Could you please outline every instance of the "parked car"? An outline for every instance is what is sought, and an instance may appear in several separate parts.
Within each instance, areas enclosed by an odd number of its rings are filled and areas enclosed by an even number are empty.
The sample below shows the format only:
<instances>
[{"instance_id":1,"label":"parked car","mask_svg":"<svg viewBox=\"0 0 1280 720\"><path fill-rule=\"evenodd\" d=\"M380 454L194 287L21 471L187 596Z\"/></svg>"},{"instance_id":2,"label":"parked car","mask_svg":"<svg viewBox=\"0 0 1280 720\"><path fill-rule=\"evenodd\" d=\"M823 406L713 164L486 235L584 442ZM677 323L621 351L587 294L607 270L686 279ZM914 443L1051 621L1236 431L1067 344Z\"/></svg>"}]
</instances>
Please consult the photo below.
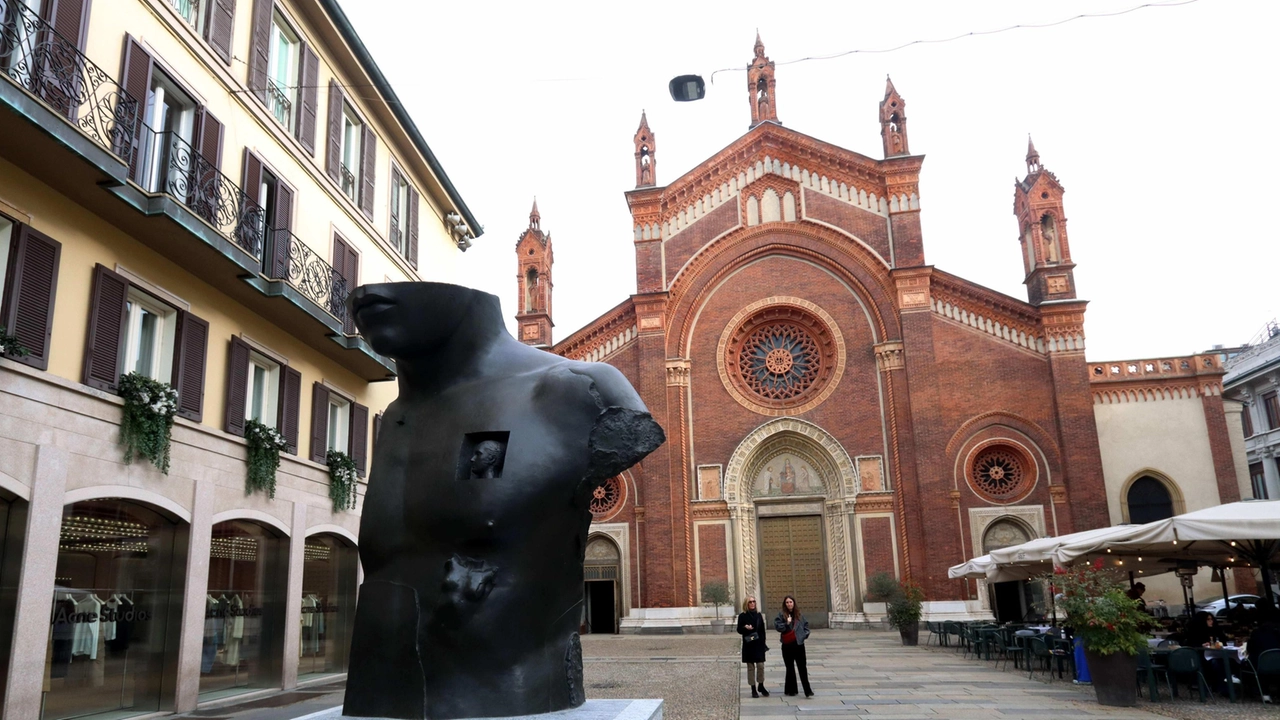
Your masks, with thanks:
<instances>
[{"instance_id":1,"label":"parked car","mask_svg":"<svg viewBox=\"0 0 1280 720\"><path fill-rule=\"evenodd\" d=\"M1230 595L1231 609L1236 609L1241 603L1246 610L1253 610L1257 601L1261 599L1259 596L1247 594ZM1217 616L1223 616L1227 614L1227 608L1223 599L1219 599L1208 603L1197 605L1197 610L1209 612Z\"/></svg>"}]
</instances>

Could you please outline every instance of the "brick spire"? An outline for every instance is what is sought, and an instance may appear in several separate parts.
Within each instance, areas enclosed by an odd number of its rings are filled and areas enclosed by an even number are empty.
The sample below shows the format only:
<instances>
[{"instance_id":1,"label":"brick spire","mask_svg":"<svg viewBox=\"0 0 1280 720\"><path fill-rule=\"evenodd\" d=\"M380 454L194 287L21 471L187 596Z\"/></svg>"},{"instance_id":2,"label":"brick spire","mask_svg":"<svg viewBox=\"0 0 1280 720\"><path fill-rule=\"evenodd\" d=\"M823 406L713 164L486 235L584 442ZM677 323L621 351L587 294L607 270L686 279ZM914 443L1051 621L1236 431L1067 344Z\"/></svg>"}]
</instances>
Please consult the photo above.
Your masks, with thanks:
<instances>
[{"instance_id":1,"label":"brick spire","mask_svg":"<svg viewBox=\"0 0 1280 720\"><path fill-rule=\"evenodd\" d=\"M656 136L649 128L645 112L643 110L639 126L634 137L636 166L636 188L651 187L656 186Z\"/></svg>"},{"instance_id":2,"label":"brick spire","mask_svg":"<svg viewBox=\"0 0 1280 720\"><path fill-rule=\"evenodd\" d=\"M1018 220L1029 301L1036 306L1047 301L1076 299L1076 291L1063 201L1064 189L1054 174L1042 165L1039 154L1029 136L1026 160L1028 174L1025 179L1015 182L1015 214Z\"/></svg>"},{"instance_id":3,"label":"brick spire","mask_svg":"<svg viewBox=\"0 0 1280 720\"><path fill-rule=\"evenodd\" d=\"M905 101L896 90L890 78L886 75L886 89L884 98L880 105L880 120L882 127L882 136L885 158L910 154L908 142L905 108Z\"/></svg>"},{"instance_id":4,"label":"brick spire","mask_svg":"<svg viewBox=\"0 0 1280 720\"><path fill-rule=\"evenodd\" d=\"M754 46L754 56L748 67L748 89L752 115L751 128L765 121L778 122L776 107L776 89L774 73L774 63L766 56L764 46L758 31Z\"/></svg>"},{"instance_id":5,"label":"brick spire","mask_svg":"<svg viewBox=\"0 0 1280 720\"><path fill-rule=\"evenodd\" d=\"M540 215L535 197L529 217L529 227L522 232L517 243L516 250L519 271L517 277L519 307L516 317L519 328L519 339L524 343L538 347L549 347L552 342L552 330L554 326L551 315L553 254L550 235L540 230Z\"/></svg>"}]
</instances>

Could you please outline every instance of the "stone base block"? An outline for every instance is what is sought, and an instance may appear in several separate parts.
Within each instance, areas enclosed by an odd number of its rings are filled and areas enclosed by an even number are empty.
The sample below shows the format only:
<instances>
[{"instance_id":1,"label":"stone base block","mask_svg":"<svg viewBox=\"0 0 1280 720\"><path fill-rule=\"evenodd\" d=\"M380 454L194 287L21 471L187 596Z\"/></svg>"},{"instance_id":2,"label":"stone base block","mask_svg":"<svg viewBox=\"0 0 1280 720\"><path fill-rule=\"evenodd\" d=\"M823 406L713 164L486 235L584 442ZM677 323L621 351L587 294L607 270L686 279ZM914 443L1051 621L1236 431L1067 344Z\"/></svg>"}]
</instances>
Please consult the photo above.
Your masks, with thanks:
<instances>
[{"instance_id":1,"label":"stone base block","mask_svg":"<svg viewBox=\"0 0 1280 720\"><path fill-rule=\"evenodd\" d=\"M626 700L602 699L588 699L582 706L569 710L542 714L518 716L495 720L663 720L663 699ZM378 720L352 717L342 714L342 706L308 715L295 720Z\"/></svg>"}]
</instances>

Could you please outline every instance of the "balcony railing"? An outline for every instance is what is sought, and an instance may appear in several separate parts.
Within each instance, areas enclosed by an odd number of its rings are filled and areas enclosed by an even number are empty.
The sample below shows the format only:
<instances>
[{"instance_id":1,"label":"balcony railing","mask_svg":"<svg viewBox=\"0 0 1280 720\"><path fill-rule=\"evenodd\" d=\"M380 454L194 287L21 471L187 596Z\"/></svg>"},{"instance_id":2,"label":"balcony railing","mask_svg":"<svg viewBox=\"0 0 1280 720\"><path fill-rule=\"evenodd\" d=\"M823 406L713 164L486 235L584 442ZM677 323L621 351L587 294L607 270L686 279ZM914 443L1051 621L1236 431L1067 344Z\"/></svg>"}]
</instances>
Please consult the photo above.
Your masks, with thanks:
<instances>
[{"instance_id":1,"label":"balcony railing","mask_svg":"<svg viewBox=\"0 0 1280 720\"><path fill-rule=\"evenodd\" d=\"M292 101L285 89L270 79L267 84L267 96L269 109L275 117L288 131L292 132L294 115Z\"/></svg>"},{"instance_id":2,"label":"balcony railing","mask_svg":"<svg viewBox=\"0 0 1280 720\"><path fill-rule=\"evenodd\" d=\"M355 192L356 184L356 179L354 173L348 168L346 164L339 162L341 182L341 188L344 194L345 194L354 201L356 198Z\"/></svg>"},{"instance_id":3,"label":"balcony railing","mask_svg":"<svg viewBox=\"0 0 1280 720\"><path fill-rule=\"evenodd\" d=\"M283 280L296 289L305 297L334 317L344 328L348 326L346 302L349 292L346 280L327 262L288 230L282 228L269 231L271 241L268 256L268 275L275 279Z\"/></svg>"},{"instance_id":4,"label":"balcony railing","mask_svg":"<svg viewBox=\"0 0 1280 720\"><path fill-rule=\"evenodd\" d=\"M0 0L0 69L14 82L39 98L77 127L95 142L121 159L127 159L131 154L135 140L132 132L139 114L139 104L107 73L81 53L75 42L65 39L20 0Z\"/></svg>"},{"instance_id":5,"label":"balcony railing","mask_svg":"<svg viewBox=\"0 0 1280 720\"><path fill-rule=\"evenodd\" d=\"M130 177L147 192L167 194L184 205L257 260L261 261L263 249L264 210L213 164L193 148L189 142L174 132L157 132L142 124L135 155L130 159Z\"/></svg>"}]
</instances>

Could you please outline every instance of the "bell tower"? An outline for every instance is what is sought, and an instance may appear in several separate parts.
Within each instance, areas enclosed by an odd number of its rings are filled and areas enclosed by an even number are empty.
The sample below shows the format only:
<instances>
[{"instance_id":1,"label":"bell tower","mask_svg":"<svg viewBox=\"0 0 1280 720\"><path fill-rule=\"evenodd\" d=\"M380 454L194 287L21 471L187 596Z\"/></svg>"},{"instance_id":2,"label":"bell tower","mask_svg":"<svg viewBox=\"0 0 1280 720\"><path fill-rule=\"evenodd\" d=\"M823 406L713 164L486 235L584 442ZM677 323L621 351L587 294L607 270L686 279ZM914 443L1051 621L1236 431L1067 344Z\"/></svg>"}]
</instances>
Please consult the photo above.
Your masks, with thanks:
<instances>
[{"instance_id":1,"label":"bell tower","mask_svg":"<svg viewBox=\"0 0 1280 720\"><path fill-rule=\"evenodd\" d=\"M656 136L649 128L645 112L642 109L642 115L639 127L634 137L636 166L636 188L652 187L656 185Z\"/></svg>"},{"instance_id":2,"label":"bell tower","mask_svg":"<svg viewBox=\"0 0 1280 720\"><path fill-rule=\"evenodd\" d=\"M520 342L536 347L550 347L552 343L552 329L554 325L551 318L552 276L553 255L550 234L543 232L540 227L540 217L535 198L529 218L529 226L521 234L516 247L519 272L517 276L519 307L516 317Z\"/></svg>"},{"instance_id":3,"label":"bell tower","mask_svg":"<svg viewBox=\"0 0 1280 720\"><path fill-rule=\"evenodd\" d=\"M753 128L762 122L768 121L777 122L774 64L765 54L765 49L758 32L754 46L754 57L748 67L748 86L752 117L751 126Z\"/></svg>"},{"instance_id":4,"label":"bell tower","mask_svg":"<svg viewBox=\"0 0 1280 720\"><path fill-rule=\"evenodd\" d=\"M880 106L880 117L885 158L911 154L909 150L905 109L905 102L896 90L891 80L887 75L885 96Z\"/></svg>"},{"instance_id":5,"label":"bell tower","mask_svg":"<svg viewBox=\"0 0 1280 720\"><path fill-rule=\"evenodd\" d=\"M1014 213L1018 220L1029 302L1038 306L1046 301L1071 300L1076 299L1076 292L1063 205L1064 189L1054 174L1043 167L1038 153L1029 137L1026 161L1028 174L1024 180L1015 182Z\"/></svg>"}]
</instances>

